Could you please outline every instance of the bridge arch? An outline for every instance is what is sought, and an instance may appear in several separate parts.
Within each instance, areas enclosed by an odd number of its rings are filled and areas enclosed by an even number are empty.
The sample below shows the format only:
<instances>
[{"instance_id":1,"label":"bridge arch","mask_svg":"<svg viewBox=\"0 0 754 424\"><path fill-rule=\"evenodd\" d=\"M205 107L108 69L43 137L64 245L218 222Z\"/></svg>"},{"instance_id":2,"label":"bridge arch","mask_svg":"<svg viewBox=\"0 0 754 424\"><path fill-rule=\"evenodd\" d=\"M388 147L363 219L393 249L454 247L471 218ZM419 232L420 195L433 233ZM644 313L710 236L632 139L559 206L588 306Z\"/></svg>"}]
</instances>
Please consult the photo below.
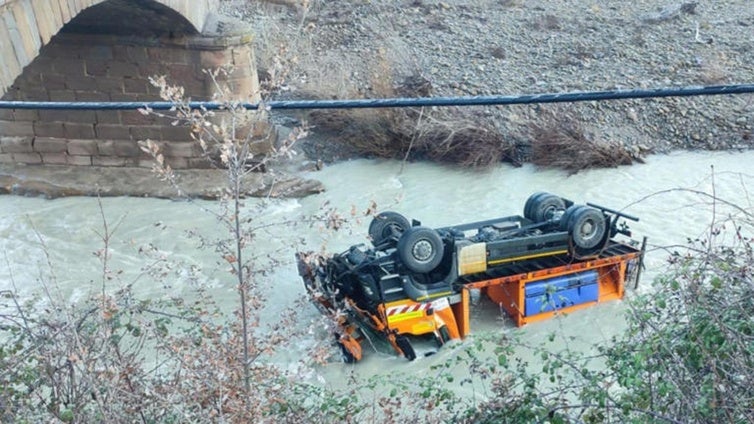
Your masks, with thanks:
<instances>
[{"instance_id":1,"label":"bridge arch","mask_svg":"<svg viewBox=\"0 0 754 424\"><path fill-rule=\"evenodd\" d=\"M229 64L236 69L227 81L239 99L254 100L258 94L258 82L251 43L253 36L247 27L215 14L220 0L0 0L0 97L5 100L50 101L159 101L159 92L147 82L150 76L167 75L170 82L184 87L188 96L196 100L210 99L216 88L203 70ZM0 110L0 163L53 164L115 166L149 166L151 160L140 151L137 141L148 138L161 143L174 168L198 167L203 164L185 128L174 127L151 116L143 116L137 111L90 111Z\"/></svg>"},{"instance_id":2,"label":"bridge arch","mask_svg":"<svg viewBox=\"0 0 754 424\"><path fill-rule=\"evenodd\" d=\"M4 66L0 66L0 95L4 94L6 90L39 53L41 48L45 45L70 21L80 15L94 15L90 9L103 3L111 3L113 0L0 0L0 58ZM173 11L191 25L196 34L202 32L210 12L217 9L218 0L137 0L128 2L133 7L144 9L157 4ZM108 10L101 7L99 11Z\"/></svg>"}]
</instances>

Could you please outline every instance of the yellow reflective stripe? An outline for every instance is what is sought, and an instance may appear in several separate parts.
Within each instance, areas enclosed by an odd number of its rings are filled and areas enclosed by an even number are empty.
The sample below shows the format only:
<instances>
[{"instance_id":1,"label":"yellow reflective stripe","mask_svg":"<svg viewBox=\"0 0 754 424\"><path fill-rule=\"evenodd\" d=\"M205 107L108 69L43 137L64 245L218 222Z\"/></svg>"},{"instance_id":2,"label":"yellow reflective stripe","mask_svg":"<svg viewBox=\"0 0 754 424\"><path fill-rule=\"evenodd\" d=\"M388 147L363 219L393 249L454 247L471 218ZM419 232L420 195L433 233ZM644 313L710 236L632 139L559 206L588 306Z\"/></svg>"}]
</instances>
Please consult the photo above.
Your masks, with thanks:
<instances>
[{"instance_id":1,"label":"yellow reflective stripe","mask_svg":"<svg viewBox=\"0 0 754 424\"><path fill-rule=\"evenodd\" d=\"M535 258L554 255L567 253L569 251L566 249L564 250L552 251L550 252L528 255L510 258L491 261L490 260L489 265L495 265L503 263Z\"/></svg>"},{"instance_id":2,"label":"yellow reflective stripe","mask_svg":"<svg viewBox=\"0 0 754 424\"><path fill-rule=\"evenodd\" d=\"M405 313L388 316L388 324L396 323L407 320L422 317L425 311L419 310Z\"/></svg>"},{"instance_id":3,"label":"yellow reflective stripe","mask_svg":"<svg viewBox=\"0 0 754 424\"><path fill-rule=\"evenodd\" d=\"M420 301L426 300L432 298L447 296L451 295L452 294L451 290L446 292L436 293L430 295L426 295L419 297L415 300Z\"/></svg>"}]
</instances>

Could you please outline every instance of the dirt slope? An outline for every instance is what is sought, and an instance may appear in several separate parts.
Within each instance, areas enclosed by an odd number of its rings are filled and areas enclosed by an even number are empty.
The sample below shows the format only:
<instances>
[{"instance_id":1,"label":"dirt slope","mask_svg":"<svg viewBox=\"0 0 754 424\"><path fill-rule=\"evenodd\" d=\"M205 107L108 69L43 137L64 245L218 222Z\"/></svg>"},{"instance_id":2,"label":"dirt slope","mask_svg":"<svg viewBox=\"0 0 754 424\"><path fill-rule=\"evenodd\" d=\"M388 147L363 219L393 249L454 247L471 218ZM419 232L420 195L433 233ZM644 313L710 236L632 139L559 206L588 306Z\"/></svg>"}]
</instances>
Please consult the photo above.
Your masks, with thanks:
<instances>
[{"instance_id":1,"label":"dirt slope","mask_svg":"<svg viewBox=\"0 0 754 424\"><path fill-rule=\"evenodd\" d=\"M454 96L537 93L749 83L754 83L754 8L749 0L678 2L666 0L603 1L491 0L468 1L394 0L310 0L308 6L292 6L229 0L228 11L258 27L258 59L262 68L271 67L271 58L283 43L288 47L284 56L297 58L287 95L315 93L334 98L381 97L386 76L396 83L413 74L430 82L432 95ZM529 138L528 125L556 113L577 121L593 139L616 142L635 150L661 152L677 149L710 149L751 148L754 144L754 96L750 95L615 101L549 106L516 106L477 108L479 120L492 120L502 133L516 140Z\"/></svg>"}]
</instances>

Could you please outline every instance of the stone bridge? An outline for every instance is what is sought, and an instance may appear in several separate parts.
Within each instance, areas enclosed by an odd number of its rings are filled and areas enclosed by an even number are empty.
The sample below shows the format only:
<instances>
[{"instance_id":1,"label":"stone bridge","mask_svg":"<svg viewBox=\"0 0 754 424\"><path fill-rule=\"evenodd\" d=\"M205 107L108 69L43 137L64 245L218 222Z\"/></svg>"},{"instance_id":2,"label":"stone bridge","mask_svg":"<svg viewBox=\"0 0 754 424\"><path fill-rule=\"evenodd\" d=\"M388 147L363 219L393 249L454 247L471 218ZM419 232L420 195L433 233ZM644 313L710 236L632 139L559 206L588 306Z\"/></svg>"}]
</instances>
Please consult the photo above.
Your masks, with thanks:
<instances>
[{"instance_id":1,"label":"stone bridge","mask_svg":"<svg viewBox=\"0 0 754 424\"><path fill-rule=\"evenodd\" d=\"M258 94L258 83L251 44L252 35L248 28L217 15L220 0L0 0L0 96L5 100L48 101L159 101L159 91L147 81L150 76L166 75L170 83L183 86L187 95L194 100L209 100L214 93L215 86L203 70L231 64L234 70L227 82L239 99L254 100ZM137 141L149 138L161 144L166 157L174 168L201 167L204 163L184 127L171 126L170 121L132 111L0 110L0 163L53 164L109 166L149 166L152 161L140 151Z\"/></svg>"}]
</instances>

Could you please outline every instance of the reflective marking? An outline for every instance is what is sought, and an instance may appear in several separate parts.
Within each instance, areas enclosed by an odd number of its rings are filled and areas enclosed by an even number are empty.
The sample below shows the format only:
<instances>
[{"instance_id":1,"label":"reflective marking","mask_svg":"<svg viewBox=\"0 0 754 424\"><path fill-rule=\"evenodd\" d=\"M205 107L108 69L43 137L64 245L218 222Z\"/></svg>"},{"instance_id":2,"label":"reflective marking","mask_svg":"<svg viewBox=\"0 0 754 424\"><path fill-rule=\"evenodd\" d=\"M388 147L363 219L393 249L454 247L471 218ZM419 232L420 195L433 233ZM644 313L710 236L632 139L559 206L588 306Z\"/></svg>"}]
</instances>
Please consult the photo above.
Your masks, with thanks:
<instances>
[{"instance_id":1,"label":"reflective marking","mask_svg":"<svg viewBox=\"0 0 754 424\"><path fill-rule=\"evenodd\" d=\"M540 257L549 256L567 253L569 251L567 250L561 250L531 255L528 255L510 258L491 261L488 262L489 265L493 265L520 260L536 258Z\"/></svg>"},{"instance_id":2,"label":"reflective marking","mask_svg":"<svg viewBox=\"0 0 754 424\"><path fill-rule=\"evenodd\" d=\"M445 297L450 295L453 293L450 291L446 291L448 292L443 292L425 295L418 298L416 299L419 301L427 300L427 299L439 297Z\"/></svg>"},{"instance_id":3,"label":"reflective marking","mask_svg":"<svg viewBox=\"0 0 754 424\"><path fill-rule=\"evenodd\" d=\"M422 317L424 314L424 310L419 310L417 311L409 312L405 313L390 315L388 317L388 324L391 324L411 319Z\"/></svg>"}]
</instances>

